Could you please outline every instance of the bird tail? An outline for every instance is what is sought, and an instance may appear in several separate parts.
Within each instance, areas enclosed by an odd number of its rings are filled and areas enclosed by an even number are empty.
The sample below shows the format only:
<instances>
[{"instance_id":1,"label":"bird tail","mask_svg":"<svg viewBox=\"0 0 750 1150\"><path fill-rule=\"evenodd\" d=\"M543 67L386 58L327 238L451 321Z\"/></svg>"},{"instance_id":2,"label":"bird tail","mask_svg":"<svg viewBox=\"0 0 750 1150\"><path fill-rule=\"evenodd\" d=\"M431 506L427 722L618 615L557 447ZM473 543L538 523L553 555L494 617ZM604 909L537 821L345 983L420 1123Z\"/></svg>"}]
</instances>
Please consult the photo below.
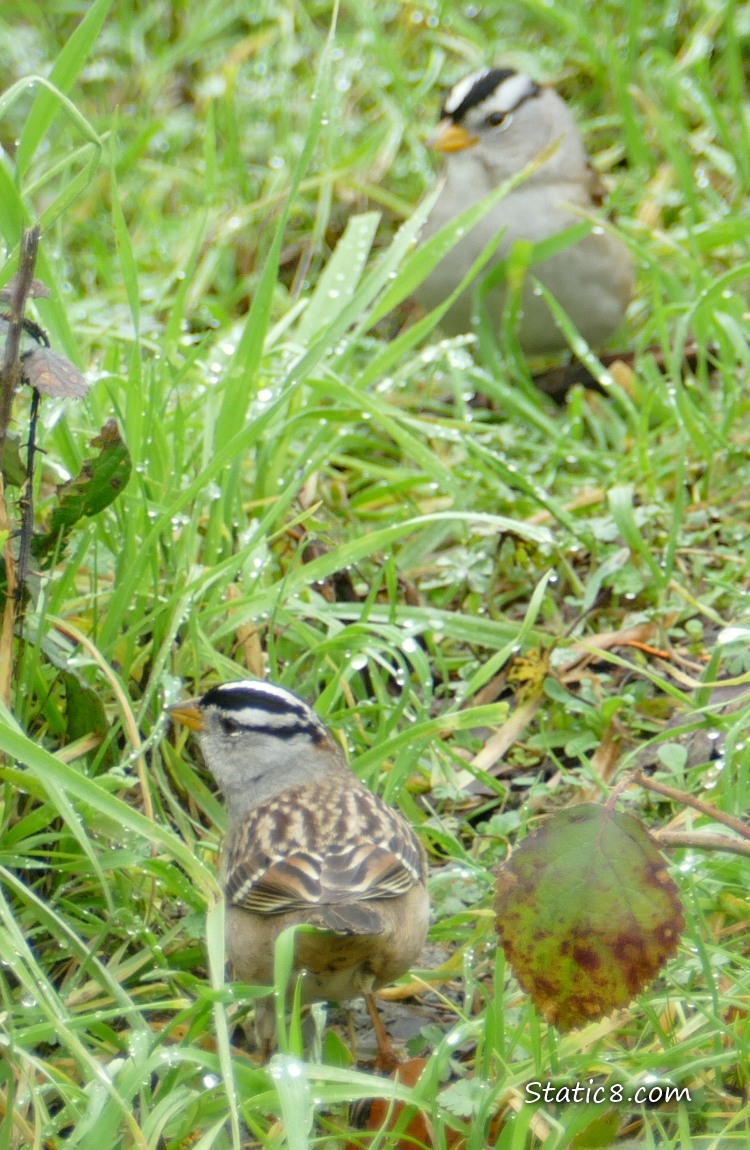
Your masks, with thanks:
<instances>
[{"instance_id":1,"label":"bird tail","mask_svg":"<svg viewBox=\"0 0 750 1150\"><path fill-rule=\"evenodd\" d=\"M373 909L361 904L356 904L338 907L334 906L317 907L312 913L307 916L306 921L311 925L343 935L380 935L383 931L383 923L378 913Z\"/></svg>"}]
</instances>

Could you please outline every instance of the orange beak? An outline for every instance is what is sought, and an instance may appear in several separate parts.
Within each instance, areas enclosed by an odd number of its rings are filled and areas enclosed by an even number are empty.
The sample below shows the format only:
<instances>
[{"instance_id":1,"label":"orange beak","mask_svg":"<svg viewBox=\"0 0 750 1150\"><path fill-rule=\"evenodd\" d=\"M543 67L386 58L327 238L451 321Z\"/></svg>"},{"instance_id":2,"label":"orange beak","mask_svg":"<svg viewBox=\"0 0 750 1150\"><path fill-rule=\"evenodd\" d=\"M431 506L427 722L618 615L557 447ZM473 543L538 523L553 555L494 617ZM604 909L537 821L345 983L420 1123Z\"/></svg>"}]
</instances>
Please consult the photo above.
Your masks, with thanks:
<instances>
[{"instance_id":1,"label":"orange beak","mask_svg":"<svg viewBox=\"0 0 750 1150\"><path fill-rule=\"evenodd\" d=\"M199 731L204 729L204 723L202 714L197 700L187 700L178 703L166 708L167 712L173 720L183 724L192 730Z\"/></svg>"},{"instance_id":2,"label":"orange beak","mask_svg":"<svg viewBox=\"0 0 750 1150\"><path fill-rule=\"evenodd\" d=\"M470 132L461 125L455 123L447 117L441 120L434 135L427 141L427 145L434 150L443 153L449 153L464 150L477 144L479 140L478 136Z\"/></svg>"}]
</instances>

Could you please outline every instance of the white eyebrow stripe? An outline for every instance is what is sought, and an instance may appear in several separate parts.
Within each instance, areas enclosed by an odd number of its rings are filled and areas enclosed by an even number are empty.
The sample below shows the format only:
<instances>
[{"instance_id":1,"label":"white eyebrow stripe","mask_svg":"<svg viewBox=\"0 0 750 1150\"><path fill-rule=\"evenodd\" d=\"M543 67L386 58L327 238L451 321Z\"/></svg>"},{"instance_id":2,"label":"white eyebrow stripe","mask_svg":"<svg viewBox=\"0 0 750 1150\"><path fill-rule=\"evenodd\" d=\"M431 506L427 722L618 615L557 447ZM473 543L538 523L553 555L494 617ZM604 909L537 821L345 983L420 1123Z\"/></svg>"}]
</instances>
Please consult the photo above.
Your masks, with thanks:
<instances>
[{"instance_id":1,"label":"white eyebrow stripe","mask_svg":"<svg viewBox=\"0 0 750 1150\"><path fill-rule=\"evenodd\" d=\"M249 704L241 709L233 709L229 714L232 720L243 726L251 729L259 727L280 729L299 726L302 719L308 716L302 716L296 711L279 712L275 711L270 712L266 709Z\"/></svg>"},{"instance_id":2,"label":"white eyebrow stripe","mask_svg":"<svg viewBox=\"0 0 750 1150\"><path fill-rule=\"evenodd\" d=\"M489 73L490 68L484 68L469 75L455 84L445 101L444 106L444 111L449 114L453 113L461 104L475 84Z\"/></svg>"},{"instance_id":3,"label":"white eyebrow stripe","mask_svg":"<svg viewBox=\"0 0 750 1150\"><path fill-rule=\"evenodd\" d=\"M484 102L497 111L508 113L516 108L537 89L537 85L527 76L523 74L514 74L501 82L490 97Z\"/></svg>"}]
</instances>

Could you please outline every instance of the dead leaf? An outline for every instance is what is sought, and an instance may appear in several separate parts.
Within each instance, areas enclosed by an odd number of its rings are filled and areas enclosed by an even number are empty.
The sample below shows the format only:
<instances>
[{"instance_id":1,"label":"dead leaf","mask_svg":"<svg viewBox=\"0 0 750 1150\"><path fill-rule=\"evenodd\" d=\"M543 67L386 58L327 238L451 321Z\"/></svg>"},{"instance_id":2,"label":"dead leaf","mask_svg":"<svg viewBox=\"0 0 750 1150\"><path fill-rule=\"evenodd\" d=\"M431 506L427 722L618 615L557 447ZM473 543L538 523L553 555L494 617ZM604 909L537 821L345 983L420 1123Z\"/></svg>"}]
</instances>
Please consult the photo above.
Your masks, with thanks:
<instances>
[{"instance_id":1,"label":"dead leaf","mask_svg":"<svg viewBox=\"0 0 750 1150\"><path fill-rule=\"evenodd\" d=\"M90 386L81 372L68 359L46 347L39 347L21 356L21 368L24 380L39 393L48 396L70 398L81 398L88 393Z\"/></svg>"},{"instance_id":2,"label":"dead leaf","mask_svg":"<svg viewBox=\"0 0 750 1150\"><path fill-rule=\"evenodd\" d=\"M685 923L679 894L656 844L646 828L635 816L595 804L582 804L554 814L517 847L498 873L495 903L497 933L516 976L545 1018L564 1031L594 1020L628 1003L657 975L676 948Z\"/></svg>"},{"instance_id":3,"label":"dead leaf","mask_svg":"<svg viewBox=\"0 0 750 1150\"><path fill-rule=\"evenodd\" d=\"M32 279L28 291L28 298L49 298L50 292L46 285L40 279ZM17 285L18 275L14 274L5 286L0 289L0 302L8 302L12 300Z\"/></svg>"},{"instance_id":4,"label":"dead leaf","mask_svg":"<svg viewBox=\"0 0 750 1150\"><path fill-rule=\"evenodd\" d=\"M385 1097L372 1099L364 1124L364 1130L376 1134L394 1131L405 1108L405 1104L388 1096L387 1087L388 1080L382 1080ZM394 1150L412 1150L416 1147L430 1148L434 1146L433 1132L428 1119L422 1111L414 1110L413 1115L400 1133L397 1141L387 1141ZM426 1065L426 1060L422 1058L413 1058L399 1065L389 1079L414 1087ZM355 1142L348 1142L345 1150L361 1150L363 1143L360 1139Z\"/></svg>"}]
</instances>

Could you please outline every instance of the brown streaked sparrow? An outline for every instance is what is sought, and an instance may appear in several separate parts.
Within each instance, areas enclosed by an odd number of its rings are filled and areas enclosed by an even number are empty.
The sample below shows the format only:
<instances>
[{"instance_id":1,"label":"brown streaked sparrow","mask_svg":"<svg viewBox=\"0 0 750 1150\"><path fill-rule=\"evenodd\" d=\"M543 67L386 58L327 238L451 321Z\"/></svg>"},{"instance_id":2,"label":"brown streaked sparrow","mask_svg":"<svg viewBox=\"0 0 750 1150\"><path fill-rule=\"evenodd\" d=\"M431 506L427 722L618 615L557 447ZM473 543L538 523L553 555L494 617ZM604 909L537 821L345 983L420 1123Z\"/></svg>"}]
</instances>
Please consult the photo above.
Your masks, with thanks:
<instances>
[{"instance_id":1,"label":"brown streaked sparrow","mask_svg":"<svg viewBox=\"0 0 750 1150\"><path fill-rule=\"evenodd\" d=\"M235 979L259 985L273 984L274 946L279 934L290 925L311 924L321 931L298 933L295 940L295 974L304 971L303 1000L345 1000L364 993L373 1015L372 991L402 975L417 958L425 940L428 923L427 866L424 848L404 817L372 793L352 773L338 744L312 709L289 690L269 682L244 680L217 685L199 698L170 707L171 716L197 731L202 754L226 799L228 828L223 857L227 952ZM275 1040L275 1019L272 998L257 1001L255 1023L259 1048L267 1057ZM383 1058L389 1057L382 1030L376 1034Z\"/></svg>"},{"instance_id":2,"label":"brown streaked sparrow","mask_svg":"<svg viewBox=\"0 0 750 1150\"><path fill-rule=\"evenodd\" d=\"M458 242L416 291L417 298L429 309L443 301L456 286L494 235L501 235L494 263L507 257L517 240L540 242L583 220L603 202L603 185L591 165L571 110L556 92L509 68L484 68L456 83L444 102L438 129L429 144L444 155L444 186L429 217L425 234L433 234L551 147L553 152ZM626 245L599 225L582 239L527 270L548 288L589 344L600 347L620 323L633 290L633 263ZM518 333L525 354L548 354L569 347L544 299L535 291L527 276L522 289ZM471 285L455 302L440 323L449 334L470 330L475 285ZM485 303L494 322L500 326L506 295L502 284L490 290Z\"/></svg>"}]
</instances>

